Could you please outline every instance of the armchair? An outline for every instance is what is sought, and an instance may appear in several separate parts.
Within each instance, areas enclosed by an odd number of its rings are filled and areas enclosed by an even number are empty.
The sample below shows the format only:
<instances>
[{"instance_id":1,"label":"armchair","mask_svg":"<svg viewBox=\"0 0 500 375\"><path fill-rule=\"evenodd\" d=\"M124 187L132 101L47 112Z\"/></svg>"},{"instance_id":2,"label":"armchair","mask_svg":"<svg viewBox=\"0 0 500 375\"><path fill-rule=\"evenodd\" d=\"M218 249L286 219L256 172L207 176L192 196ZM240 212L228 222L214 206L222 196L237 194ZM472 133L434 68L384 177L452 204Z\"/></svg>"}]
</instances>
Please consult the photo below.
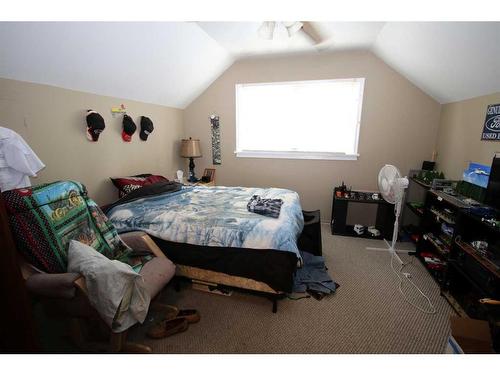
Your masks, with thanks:
<instances>
[{"instance_id":1,"label":"armchair","mask_svg":"<svg viewBox=\"0 0 500 375\"><path fill-rule=\"evenodd\" d=\"M70 336L78 348L84 351L135 352L151 352L150 347L126 342L127 332L115 333L104 322L90 303L84 277L79 274L67 272L67 248L70 241L74 239L87 244L110 259L120 260L131 265L143 277L146 288L152 300L172 278L175 273L175 266L163 253L147 234L140 232L127 233L120 236L96 204L88 198L86 189L82 184L71 181L61 181L26 189L13 190L2 193L10 229L17 253L18 263L27 291L39 299L50 315L55 315L69 318L70 326Z\"/></svg>"},{"instance_id":2,"label":"armchair","mask_svg":"<svg viewBox=\"0 0 500 375\"><path fill-rule=\"evenodd\" d=\"M148 353L152 350L146 345L127 342L127 331L119 333L113 333L102 321L98 313L90 304L84 277L76 273L62 273L50 274L39 270L19 256L19 262L22 275L29 293L36 295L50 315L69 317L69 335L74 344L82 351L97 352L103 351L110 352ZM148 253L155 256L144 265L140 272L144 279L145 285L152 300L152 305L154 298L172 278L175 273L175 266L161 251L151 238L145 232L130 232L119 237L137 253L143 254ZM107 338L107 342L95 338ZM94 340L88 338L94 335ZM89 329L96 330L90 333Z\"/></svg>"}]
</instances>

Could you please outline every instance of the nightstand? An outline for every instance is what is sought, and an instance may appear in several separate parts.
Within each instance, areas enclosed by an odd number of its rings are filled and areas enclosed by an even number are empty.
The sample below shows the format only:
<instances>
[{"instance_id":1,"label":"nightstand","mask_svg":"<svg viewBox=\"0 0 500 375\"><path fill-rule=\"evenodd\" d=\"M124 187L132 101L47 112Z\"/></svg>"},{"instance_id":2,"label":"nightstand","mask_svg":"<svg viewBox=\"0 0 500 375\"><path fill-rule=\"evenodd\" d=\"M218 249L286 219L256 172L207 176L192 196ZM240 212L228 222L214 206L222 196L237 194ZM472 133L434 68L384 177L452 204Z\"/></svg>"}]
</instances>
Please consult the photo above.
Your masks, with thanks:
<instances>
[{"instance_id":1,"label":"nightstand","mask_svg":"<svg viewBox=\"0 0 500 375\"><path fill-rule=\"evenodd\" d=\"M187 182L183 185L190 186L199 186L212 187L216 186L215 181L213 180L209 182L205 183L206 182L199 181L194 183L188 182Z\"/></svg>"}]
</instances>

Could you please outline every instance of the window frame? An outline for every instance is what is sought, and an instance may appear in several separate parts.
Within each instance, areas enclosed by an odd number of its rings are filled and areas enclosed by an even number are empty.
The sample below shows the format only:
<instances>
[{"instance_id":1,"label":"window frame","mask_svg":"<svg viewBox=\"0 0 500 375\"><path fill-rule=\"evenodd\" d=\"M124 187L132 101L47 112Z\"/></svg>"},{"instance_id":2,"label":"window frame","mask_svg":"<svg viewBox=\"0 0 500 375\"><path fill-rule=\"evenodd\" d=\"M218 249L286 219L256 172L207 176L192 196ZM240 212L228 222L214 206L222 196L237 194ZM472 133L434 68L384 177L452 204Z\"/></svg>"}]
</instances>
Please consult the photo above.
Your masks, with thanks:
<instances>
[{"instance_id":1,"label":"window frame","mask_svg":"<svg viewBox=\"0 0 500 375\"><path fill-rule=\"evenodd\" d=\"M319 80L284 81L274 82L236 83L235 85L235 125L236 141L234 154L238 157L249 158L298 159L315 160L357 160L359 156L358 150L359 144L359 136L361 125L361 121L364 95L365 77L360 77L356 78L327 79ZM360 99L358 107L358 111L355 134L354 154L348 154L341 152L325 152L303 151L283 151L261 150L238 150L239 138L239 125L240 121L238 107L238 92L239 88L251 86L280 85L286 85L306 83L311 82L323 83L326 82L360 82Z\"/></svg>"}]
</instances>

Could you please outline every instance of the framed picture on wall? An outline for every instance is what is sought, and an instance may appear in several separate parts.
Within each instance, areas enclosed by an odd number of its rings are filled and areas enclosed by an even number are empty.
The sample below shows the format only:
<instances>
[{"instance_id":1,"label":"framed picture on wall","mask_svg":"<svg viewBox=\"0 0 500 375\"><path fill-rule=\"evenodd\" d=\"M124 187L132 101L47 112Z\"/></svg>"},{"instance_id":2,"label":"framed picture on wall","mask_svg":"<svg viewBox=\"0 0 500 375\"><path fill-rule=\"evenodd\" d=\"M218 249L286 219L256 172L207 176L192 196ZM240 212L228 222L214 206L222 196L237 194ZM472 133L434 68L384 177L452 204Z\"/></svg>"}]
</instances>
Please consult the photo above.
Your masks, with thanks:
<instances>
[{"instance_id":1,"label":"framed picture on wall","mask_svg":"<svg viewBox=\"0 0 500 375\"><path fill-rule=\"evenodd\" d=\"M211 168L205 168L202 178L202 181L205 182L211 182L215 180L215 174L216 170Z\"/></svg>"},{"instance_id":2,"label":"framed picture on wall","mask_svg":"<svg viewBox=\"0 0 500 375\"><path fill-rule=\"evenodd\" d=\"M481 140L496 141L500 141L500 103L498 104L494 104L488 105L486 113L486 118L485 118Z\"/></svg>"}]
</instances>

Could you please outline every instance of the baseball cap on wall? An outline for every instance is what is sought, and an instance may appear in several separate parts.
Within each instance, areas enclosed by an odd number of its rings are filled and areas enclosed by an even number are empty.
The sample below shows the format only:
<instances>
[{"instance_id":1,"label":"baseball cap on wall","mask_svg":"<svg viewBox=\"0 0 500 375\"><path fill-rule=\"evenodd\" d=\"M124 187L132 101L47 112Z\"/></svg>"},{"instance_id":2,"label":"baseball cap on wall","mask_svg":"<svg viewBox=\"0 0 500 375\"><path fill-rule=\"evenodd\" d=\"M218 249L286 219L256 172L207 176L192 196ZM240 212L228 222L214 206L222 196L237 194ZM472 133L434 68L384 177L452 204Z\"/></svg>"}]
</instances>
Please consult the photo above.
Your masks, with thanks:
<instances>
[{"instance_id":1,"label":"baseball cap on wall","mask_svg":"<svg viewBox=\"0 0 500 375\"><path fill-rule=\"evenodd\" d=\"M86 116L87 128L87 138L93 142L97 142L100 135L105 128L105 123L103 118L100 114L93 110L89 109Z\"/></svg>"},{"instance_id":2,"label":"baseball cap on wall","mask_svg":"<svg viewBox=\"0 0 500 375\"><path fill-rule=\"evenodd\" d=\"M147 140L149 135L153 132L154 128L152 121L148 117L144 116L141 116L141 121L140 126L141 124L140 139L144 141L146 141Z\"/></svg>"},{"instance_id":3,"label":"baseball cap on wall","mask_svg":"<svg viewBox=\"0 0 500 375\"><path fill-rule=\"evenodd\" d=\"M131 142L132 136L135 132L137 128L137 127L131 117L125 114L123 118L122 125L123 125L122 136L123 141L127 142Z\"/></svg>"}]
</instances>

